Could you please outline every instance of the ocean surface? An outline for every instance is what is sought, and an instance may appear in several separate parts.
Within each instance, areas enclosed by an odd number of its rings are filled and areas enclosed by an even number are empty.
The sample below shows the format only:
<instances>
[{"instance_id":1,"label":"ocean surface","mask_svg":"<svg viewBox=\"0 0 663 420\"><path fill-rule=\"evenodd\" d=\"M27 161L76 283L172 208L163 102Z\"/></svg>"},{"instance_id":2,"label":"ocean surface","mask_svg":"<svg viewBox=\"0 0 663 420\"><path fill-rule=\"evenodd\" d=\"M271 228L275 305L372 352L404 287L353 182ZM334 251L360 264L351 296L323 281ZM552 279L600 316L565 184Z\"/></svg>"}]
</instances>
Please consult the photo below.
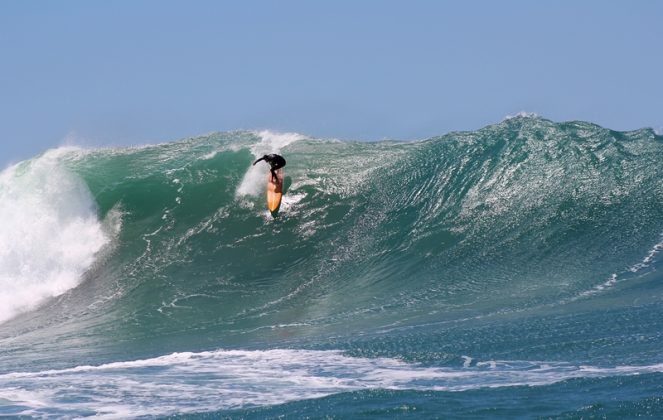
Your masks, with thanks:
<instances>
[{"instance_id":1,"label":"ocean surface","mask_svg":"<svg viewBox=\"0 0 663 420\"><path fill-rule=\"evenodd\" d=\"M663 137L648 129L620 133L581 120L560 123L524 114L472 132L456 132L416 142L359 142L318 139L302 135L243 131L219 133L145 147L90 149L61 146L0 172L0 416L60 417L311 418L586 418L663 417ZM265 206L266 164L250 165L266 152L285 155L286 192L279 214L273 217Z\"/></svg>"}]
</instances>

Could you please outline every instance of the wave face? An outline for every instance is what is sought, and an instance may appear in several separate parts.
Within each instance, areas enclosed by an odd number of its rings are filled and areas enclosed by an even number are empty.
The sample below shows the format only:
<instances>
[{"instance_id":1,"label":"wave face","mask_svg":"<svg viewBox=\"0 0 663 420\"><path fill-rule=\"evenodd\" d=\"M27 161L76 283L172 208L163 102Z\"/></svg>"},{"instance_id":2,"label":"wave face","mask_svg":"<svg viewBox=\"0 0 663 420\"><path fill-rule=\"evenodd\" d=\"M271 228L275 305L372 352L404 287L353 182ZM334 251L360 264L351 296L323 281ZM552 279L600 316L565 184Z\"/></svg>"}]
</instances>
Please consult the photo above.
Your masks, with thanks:
<instances>
[{"instance_id":1,"label":"wave face","mask_svg":"<svg viewBox=\"0 0 663 420\"><path fill-rule=\"evenodd\" d=\"M640 414L661 409L652 398L661 388L661 255L663 248L663 138L648 129L619 133L585 122L556 123L537 117L519 116L474 132L454 133L420 142L342 142L267 132L219 133L161 145L121 149L57 149L5 170L0 176L0 343L0 413L54 416L107 415L112 417L220 412L252 417L338 412L351 417L375 409L378 415L401 414L399 406L436 414L452 399L457 413L531 415L544 395L557 392L559 402L548 404L544 415ZM272 217L265 207L266 165L250 166L255 158L274 151L287 157L285 194L279 215ZM532 385L541 391L521 390L521 411L503 411L499 388ZM600 390L571 405L564 397L570 388L591 386ZM631 384L617 399L612 377ZM324 403L308 404L309 399L321 397Z\"/></svg>"}]
</instances>

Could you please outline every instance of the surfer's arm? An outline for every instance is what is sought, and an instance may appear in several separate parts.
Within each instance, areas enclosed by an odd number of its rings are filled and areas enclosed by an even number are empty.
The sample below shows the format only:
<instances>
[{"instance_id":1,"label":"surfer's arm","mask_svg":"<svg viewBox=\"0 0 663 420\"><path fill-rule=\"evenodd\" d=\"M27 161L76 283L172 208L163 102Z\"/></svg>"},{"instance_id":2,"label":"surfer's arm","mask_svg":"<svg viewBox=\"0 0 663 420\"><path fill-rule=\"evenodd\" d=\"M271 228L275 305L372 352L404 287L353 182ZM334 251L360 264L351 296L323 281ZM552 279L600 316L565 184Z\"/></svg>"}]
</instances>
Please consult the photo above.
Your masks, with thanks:
<instances>
[{"instance_id":1,"label":"surfer's arm","mask_svg":"<svg viewBox=\"0 0 663 420\"><path fill-rule=\"evenodd\" d=\"M254 162L253 161L253 165L254 165L260 161L265 159L267 157L265 156L262 157L258 159Z\"/></svg>"}]
</instances>

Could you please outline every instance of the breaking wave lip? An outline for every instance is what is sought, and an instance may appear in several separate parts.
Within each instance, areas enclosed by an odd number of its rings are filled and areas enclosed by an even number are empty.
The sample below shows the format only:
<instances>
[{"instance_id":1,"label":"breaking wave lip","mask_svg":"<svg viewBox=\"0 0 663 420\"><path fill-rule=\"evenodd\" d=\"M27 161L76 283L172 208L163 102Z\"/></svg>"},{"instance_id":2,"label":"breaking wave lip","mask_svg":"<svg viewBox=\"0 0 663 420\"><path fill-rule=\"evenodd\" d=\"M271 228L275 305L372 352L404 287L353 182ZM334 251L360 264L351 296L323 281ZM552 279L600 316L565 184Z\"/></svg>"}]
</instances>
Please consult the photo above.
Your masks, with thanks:
<instances>
[{"instance_id":1,"label":"breaking wave lip","mask_svg":"<svg viewBox=\"0 0 663 420\"><path fill-rule=\"evenodd\" d=\"M75 287L81 282L86 271L92 267L99 252L109 243L119 227L121 217L115 217L117 212L110 212L105 222L100 221L97 214L97 206L85 182L60 163L61 157L85 152L76 148L65 147L50 151L35 159L23 162L8 168L0 173L0 276L0 324L21 313L34 309L49 299L58 296Z\"/></svg>"},{"instance_id":2,"label":"breaking wave lip","mask_svg":"<svg viewBox=\"0 0 663 420\"><path fill-rule=\"evenodd\" d=\"M205 412L280 404L292 401L317 398L339 393L370 389L417 390L456 392L476 389L521 386L543 386L571 379L634 375L663 372L663 364L637 366L593 367L560 362L514 361L489 360L475 362L470 356L464 356L462 367L429 367L392 358L366 358L349 356L338 350L315 350L276 349L272 350L224 350L176 353L149 359L35 372L17 372L0 375L0 398L24 408L18 415L76 415L88 413L103 417L132 417Z\"/></svg>"}]
</instances>

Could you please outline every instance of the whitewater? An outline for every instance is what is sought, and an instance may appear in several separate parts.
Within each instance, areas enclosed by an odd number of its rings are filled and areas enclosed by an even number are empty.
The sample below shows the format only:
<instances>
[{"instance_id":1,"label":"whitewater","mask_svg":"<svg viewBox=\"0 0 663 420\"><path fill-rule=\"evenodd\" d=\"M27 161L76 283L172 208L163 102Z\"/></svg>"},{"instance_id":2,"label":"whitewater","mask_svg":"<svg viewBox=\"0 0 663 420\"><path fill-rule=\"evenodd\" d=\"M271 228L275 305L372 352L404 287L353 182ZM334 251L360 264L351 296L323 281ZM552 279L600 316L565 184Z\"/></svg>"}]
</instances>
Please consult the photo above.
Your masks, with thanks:
<instances>
[{"instance_id":1,"label":"whitewater","mask_svg":"<svg viewBox=\"0 0 663 420\"><path fill-rule=\"evenodd\" d=\"M319 139L295 133L238 131L211 134L168 143L126 148L60 147L6 168L0 175L0 415L48 418L223 417L486 417L626 417L663 415L663 275L663 137L648 128L623 133L581 121L557 122L524 113L475 131L456 132L420 141L359 142ZM267 168L250 164L265 153L280 153L287 158L284 201L276 218L266 210L264 194Z\"/></svg>"}]
</instances>

